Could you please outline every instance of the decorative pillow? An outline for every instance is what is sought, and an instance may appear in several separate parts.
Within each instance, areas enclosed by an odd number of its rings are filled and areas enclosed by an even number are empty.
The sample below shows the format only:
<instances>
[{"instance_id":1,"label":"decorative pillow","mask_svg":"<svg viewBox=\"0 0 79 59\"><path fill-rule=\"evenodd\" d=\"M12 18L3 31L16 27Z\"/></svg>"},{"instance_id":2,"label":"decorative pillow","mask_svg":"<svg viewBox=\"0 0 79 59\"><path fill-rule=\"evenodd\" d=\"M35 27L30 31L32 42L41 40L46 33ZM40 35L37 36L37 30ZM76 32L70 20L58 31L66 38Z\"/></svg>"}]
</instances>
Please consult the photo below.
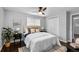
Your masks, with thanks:
<instances>
[{"instance_id":1,"label":"decorative pillow","mask_svg":"<svg viewBox=\"0 0 79 59\"><path fill-rule=\"evenodd\" d=\"M40 32L40 29L36 29L36 32Z\"/></svg>"},{"instance_id":2,"label":"decorative pillow","mask_svg":"<svg viewBox=\"0 0 79 59\"><path fill-rule=\"evenodd\" d=\"M25 33L29 33L28 28L25 28Z\"/></svg>"},{"instance_id":3,"label":"decorative pillow","mask_svg":"<svg viewBox=\"0 0 79 59\"><path fill-rule=\"evenodd\" d=\"M33 29L30 29L30 32L33 33L35 32L35 29L31 28Z\"/></svg>"},{"instance_id":4,"label":"decorative pillow","mask_svg":"<svg viewBox=\"0 0 79 59\"><path fill-rule=\"evenodd\" d=\"M75 43L78 44L79 44L79 38L76 38L76 39Z\"/></svg>"}]
</instances>

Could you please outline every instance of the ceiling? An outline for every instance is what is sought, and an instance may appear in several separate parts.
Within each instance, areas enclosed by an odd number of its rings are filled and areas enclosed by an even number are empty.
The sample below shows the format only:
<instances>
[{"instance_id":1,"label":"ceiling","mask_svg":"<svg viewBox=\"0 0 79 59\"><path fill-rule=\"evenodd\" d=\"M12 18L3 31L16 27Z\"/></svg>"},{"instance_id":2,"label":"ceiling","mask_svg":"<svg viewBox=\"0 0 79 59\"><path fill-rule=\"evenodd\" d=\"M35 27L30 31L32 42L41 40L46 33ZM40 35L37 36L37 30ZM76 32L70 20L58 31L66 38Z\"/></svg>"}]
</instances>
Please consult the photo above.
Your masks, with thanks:
<instances>
[{"instance_id":1,"label":"ceiling","mask_svg":"<svg viewBox=\"0 0 79 59\"><path fill-rule=\"evenodd\" d=\"M2 7L6 10L15 11L16 12L27 13L27 14L30 13L37 12L37 8L35 7Z\"/></svg>"},{"instance_id":2,"label":"ceiling","mask_svg":"<svg viewBox=\"0 0 79 59\"><path fill-rule=\"evenodd\" d=\"M29 14L34 15L38 15L38 7L2 7L6 10L9 10L19 12ZM79 10L79 7L47 7L47 10L45 12L46 15L44 16L50 16L52 11L52 13L63 11L72 11Z\"/></svg>"}]
</instances>

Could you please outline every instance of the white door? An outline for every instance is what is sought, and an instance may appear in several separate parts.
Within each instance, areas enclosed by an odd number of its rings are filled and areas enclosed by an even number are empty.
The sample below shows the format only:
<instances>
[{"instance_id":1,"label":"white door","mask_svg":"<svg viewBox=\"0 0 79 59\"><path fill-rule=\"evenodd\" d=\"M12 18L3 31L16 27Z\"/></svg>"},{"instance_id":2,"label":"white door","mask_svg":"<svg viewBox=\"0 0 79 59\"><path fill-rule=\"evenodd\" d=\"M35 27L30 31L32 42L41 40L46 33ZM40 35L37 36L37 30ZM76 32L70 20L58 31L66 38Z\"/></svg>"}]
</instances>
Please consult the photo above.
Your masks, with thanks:
<instances>
[{"instance_id":1,"label":"white door","mask_svg":"<svg viewBox=\"0 0 79 59\"><path fill-rule=\"evenodd\" d=\"M47 32L52 33L50 34L54 34L58 36L59 36L59 18L57 17L53 18L51 18L47 19L47 23L46 21L47 25Z\"/></svg>"}]
</instances>

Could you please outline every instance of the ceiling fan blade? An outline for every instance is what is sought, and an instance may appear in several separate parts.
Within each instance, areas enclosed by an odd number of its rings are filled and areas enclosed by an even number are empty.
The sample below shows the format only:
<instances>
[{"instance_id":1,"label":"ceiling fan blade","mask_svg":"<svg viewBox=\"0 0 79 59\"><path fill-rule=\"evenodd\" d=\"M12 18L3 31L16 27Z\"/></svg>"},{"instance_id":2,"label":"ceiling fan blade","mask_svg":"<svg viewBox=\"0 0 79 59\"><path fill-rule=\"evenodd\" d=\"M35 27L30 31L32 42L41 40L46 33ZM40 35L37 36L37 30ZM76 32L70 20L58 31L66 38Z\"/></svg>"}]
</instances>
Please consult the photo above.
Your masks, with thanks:
<instances>
[{"instance_id":1,"label":"ceiling fan blade","mask_svg":"<svg viewBox=\"0 0 79 59\"><path fill-rule=\"evenodd\" d=\"M45 11L47 8L46 7L42 10Z\"/></svg>"},{"instance_id":2,"label":"ceiling fan blade","mask_svg":"<svg viewBox=\"0 0 79 59\"><path fill-rule=\"evenodd\" d=\"M44 15L46 14L42 12L43 16Z\"/></svg>"},{"instance_id":3,"label":"ceiling fan blade","mask_svg":"<svg viewBox=\"0 0 79 59\"><path fill-rule=\"evenodd\" d=\"M38 11L40 12L42 10L42 6L41 8L40 6Z\"/></svg>"}]
</instances>

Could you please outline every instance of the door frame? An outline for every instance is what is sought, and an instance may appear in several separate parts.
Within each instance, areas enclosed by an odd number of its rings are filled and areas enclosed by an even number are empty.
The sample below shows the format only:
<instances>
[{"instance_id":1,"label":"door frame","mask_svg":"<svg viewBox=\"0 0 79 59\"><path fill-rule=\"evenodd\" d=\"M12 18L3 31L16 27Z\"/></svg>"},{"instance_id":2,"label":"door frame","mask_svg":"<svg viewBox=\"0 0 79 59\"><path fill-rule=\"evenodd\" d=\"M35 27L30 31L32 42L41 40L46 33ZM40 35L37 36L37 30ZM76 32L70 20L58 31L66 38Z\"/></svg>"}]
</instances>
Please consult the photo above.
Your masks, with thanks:
<instances>
[{"instance_id":1,"label":"door frame","mask_svg":"<svg viewBox=\"0 0 79 59\"><path fill-rule=\"evenodd\" d=\"M73 25L73 16L75 15L79 15L79 13L73 13L75 14L70 14L70 41L68 42L72 42L72 39L74 39L74 37L73 30L74 32Z\"/></svg>"}]
</instances>

